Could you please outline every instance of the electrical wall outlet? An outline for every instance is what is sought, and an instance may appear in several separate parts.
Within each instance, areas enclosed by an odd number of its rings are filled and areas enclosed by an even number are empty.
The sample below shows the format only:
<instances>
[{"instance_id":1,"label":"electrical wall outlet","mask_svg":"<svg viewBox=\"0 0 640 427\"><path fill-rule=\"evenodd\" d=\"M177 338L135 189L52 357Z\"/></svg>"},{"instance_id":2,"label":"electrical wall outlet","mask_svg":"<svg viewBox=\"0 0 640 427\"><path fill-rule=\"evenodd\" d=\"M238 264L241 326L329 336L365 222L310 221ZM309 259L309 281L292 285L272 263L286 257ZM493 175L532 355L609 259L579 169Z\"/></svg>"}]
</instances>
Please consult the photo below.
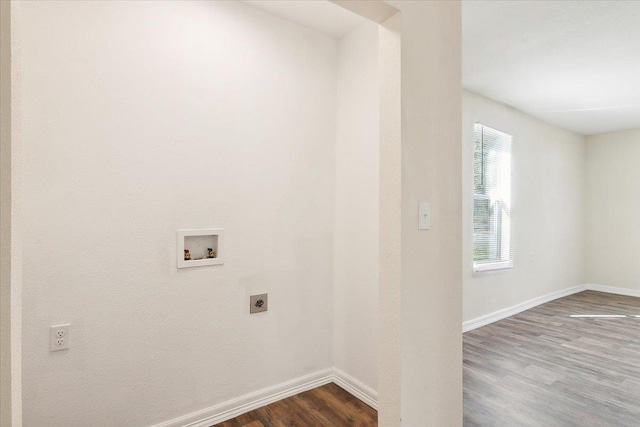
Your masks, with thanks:
<instances>
[{"instance_id":1,"label":"electrical wall outlet","mask_svg":"<svg viewBox=\"0 0 640 427\"><path fill-rule=\"evenodd\" d=\"M58 325L52 325L50 328L50 351L57 351L62 350L69 349L69 336L70 324L60 324Z\"/></svg>"},{"instance_id":2,"label":"electrical wall outlet","mask_svg":"<svg viewBox=\"0 0 640 427\"><path fill-rule=\"evenodd\" d=\"M257 313L267 311L268 307L268 294L264 294L254 295L250 296L250 314Z\"/></svg>"}]
</instances>

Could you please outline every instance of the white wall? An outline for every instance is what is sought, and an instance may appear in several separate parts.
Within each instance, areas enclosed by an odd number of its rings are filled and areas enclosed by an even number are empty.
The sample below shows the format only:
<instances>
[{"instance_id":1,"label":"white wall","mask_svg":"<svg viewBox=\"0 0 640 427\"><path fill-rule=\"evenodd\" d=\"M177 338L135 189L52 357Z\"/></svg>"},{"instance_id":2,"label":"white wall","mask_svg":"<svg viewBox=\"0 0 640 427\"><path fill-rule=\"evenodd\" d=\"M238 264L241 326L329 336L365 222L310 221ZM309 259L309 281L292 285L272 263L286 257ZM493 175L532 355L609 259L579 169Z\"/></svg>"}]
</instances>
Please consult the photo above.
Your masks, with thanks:
<instances>
[{"instance_id":1,"label":"white wall","mask_svg":"<svg viewBox=\"0 0 640 427\"><path fill-rule=\"evenodd\" d=\"M402 237L401 303L402 365L401 414L402 426L462 426L462 338L460 329L461 319L461 155L460 151L461 129L461 5L459 1L400 1L392 3L402 11ZM432 203L432 230L418 230L418 204L421 200Z\"/></svg>"},{"instance_id":2,"label":"white wall","mask_svg":"<svg viewBox=\"0 0 640 427\"><path fill-rule=\"evenodd\" d=\"M378 218L379 202L379 124L378 33L378 25L366 22L340 40L338 46L338 77L336 163L336 205L334 254L335 263L334 278L334 361L335 367L372 389L377 389L378 337L378 279L379 222Z\"/></svg>"},{"instance_id":3,"label":"white wall","mask_svg":"<svg viewBox=\"0 0 640 427\"><path fill-rule=\"evenodd\" d=\"M20 74L19 39L16 35L16 28L19 23L15 11L18 6L17 2L1 2L0 9L0 180L0 345L0 425L18 427L22 426L22 270L21 223L21 177L18 164L22 161L19 148L21 137Z\"/></svg>"},{"instance_id":4,"label":"white wall","mask_svg":"<svg viewBox=\"0 0 640 427\"><path fill-rule=\"evenodd\" d=\"M27 425L131 424L143 425L192 411L330 365L332 320L333 239L335 162L335 76L336 42L232 2L24 2L20 33L24 50L24 165L25 277L25 401ZM387 391L381 426L400 424L399 374L401 361L403 424L456 425L462 424L460 215L460 58L460 2L391 2L403 12L402 57L402 195L403 229L390 241L391 263L380 271L389 278L385 291L398 289L402 254L402 359L390 349L400 336L399 292L391 292L380 306L390 324L382 339L387 353L380 365ZM211 226L226 227L227 262L223 268L174 270L175 229ZM400 182L394 142L399 142L395 111L385 127L390 144L380 151L391 156L385 176L393 180L380 203L389 208L391 231L397 231L400 196L394 189ZM47 353L47 327L62 320L72 322L72 349L67 353ZM434 218L442 222L428 234L415 229L417 201L427 198L434 203ZM248 294L266 290L270 293L270 312L258 318L245 315ZM392 53L396 53L396 18L392 27ZM388 99L401 102L392 89Z\"/></svg>"},{"instance_id":5,"label":"white wall","mask_svg":"<svg viewBox=\"0 0 640 427\"><path fill-rule=\"evenodd\" d=\"M380 426L397 426L400 422L401 378L401 203L401 163L402 157L401 88L401 13L397 13L379 25L379 35L380 115L379 224L379 343L378 366L378 421Z\"/></svg>"},{"instance_id":6,"label":"white wall","mask_svg":"<svg viewBox=\"0 0 640 427\"><path fill-rule=\"evenodd\" d=\"M585 283L584 238L585 178L585 145L583 136L549 125L511 108L466 91L463 95L462 173L463 181L463 310L465 322L536 297ZM473 272L472 249L473 135L475 123L480 123L513 135L513 209L512 228L514 247L514 269L477 273Z\"/></svg>"},{"instance_id":7,"label":"white wall","mask_svg":"<svg viewBox=\"0 0 640 427\"><path fill-rule=\"evenodd\" d=\"M335 160L336 41L234 2L23 2L20 7L23 81L24 237L24 421L28 426L150 425L332 365L332 305ZM175 270L176 229L225 227L225 266ZM71 322L71 350L48 353L48 325ZM269 291L269 312L258 315L248 315L249 294Z\"/></svg>"},{"instance_id":8,"label":"white wall","mask_svg":"<svg viewBox=\"0 0 640 427\"><path fill-rule=\"evenodd\" d=\"M11 334L12 330L11 303L11 157L11 21L11 4L7 2L0 2L0 341L0 426L10 426L12 419L12 357Z\"/></svg>"},{"instance_id":9,"label":"white wall","mask_svg":"<svg viewBox=\"0 0 640 427\"><path fill-rule=\"evenodd\" d=\"M587 283L624 288L640 291L640 129L590 136L586 138L587 168L586 231L587 238L586 247Z\"/></svg>"}]
</instances>

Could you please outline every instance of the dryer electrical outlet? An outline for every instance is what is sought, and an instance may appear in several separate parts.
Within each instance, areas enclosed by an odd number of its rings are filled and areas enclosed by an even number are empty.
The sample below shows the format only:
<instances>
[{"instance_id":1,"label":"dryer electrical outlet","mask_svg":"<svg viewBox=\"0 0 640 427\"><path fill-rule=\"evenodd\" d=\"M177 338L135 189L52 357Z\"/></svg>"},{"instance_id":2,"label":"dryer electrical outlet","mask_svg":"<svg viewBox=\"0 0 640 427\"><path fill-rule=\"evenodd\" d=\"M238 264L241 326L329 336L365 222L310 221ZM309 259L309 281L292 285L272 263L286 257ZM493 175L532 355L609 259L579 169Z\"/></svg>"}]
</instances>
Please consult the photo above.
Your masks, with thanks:
<instances>
[{"instance_id":1,"label":"dryer electrical outlet","mask_svg":"<svg viewBox=\"0 0 640 427\"><path fill-rule=\"evenodd\" d=\"M267 311L268 309L268 294L264 293L266 294L262 294L254 295L250 296L250 314L252 314Z\"/></svg>"}]
</instances>

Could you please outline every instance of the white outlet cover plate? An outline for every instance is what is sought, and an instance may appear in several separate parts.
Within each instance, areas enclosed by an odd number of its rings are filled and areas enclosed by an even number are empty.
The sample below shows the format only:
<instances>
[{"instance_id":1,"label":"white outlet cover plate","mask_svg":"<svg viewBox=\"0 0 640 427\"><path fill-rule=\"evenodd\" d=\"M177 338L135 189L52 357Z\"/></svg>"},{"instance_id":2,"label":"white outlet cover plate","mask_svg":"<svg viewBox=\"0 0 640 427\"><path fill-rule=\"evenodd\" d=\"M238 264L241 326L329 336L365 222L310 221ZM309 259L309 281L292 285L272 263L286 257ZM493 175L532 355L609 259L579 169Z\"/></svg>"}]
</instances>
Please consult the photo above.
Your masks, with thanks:
<instances>
[{"instance_id":1,"label":"white outlet cover plate","mask_svg":"<svg viewBox=\"0 0 640 427\"><path fill-rule=\"evenodd\" d=\"M70 324L59 324L50 326L50 351L57 351L69 349L69 342L70 338L69 334L70 328Z\"/></svg>"}]
</instances>

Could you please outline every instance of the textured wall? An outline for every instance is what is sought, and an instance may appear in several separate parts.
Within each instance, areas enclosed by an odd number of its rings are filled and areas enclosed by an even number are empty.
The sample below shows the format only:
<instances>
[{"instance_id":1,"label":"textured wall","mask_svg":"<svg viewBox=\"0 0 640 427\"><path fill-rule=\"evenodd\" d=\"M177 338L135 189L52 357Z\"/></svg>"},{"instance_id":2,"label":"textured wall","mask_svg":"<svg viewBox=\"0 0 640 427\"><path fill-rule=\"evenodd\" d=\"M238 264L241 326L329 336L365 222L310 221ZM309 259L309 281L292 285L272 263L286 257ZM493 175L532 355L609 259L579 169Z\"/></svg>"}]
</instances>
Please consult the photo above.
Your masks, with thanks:
<instances>
[{"instance_id":1,"label":"textured wall","mask_svg":"<svg viewBox=\"0 0 640 427\"><path fill-rule=\"evenodd\" d=\"M336 41L235 2L23 2L20 31L23 67L24 247L24 402L26 426L149 425L332 366L332 306L335 155ZM224 266L177 270L175 261L176 229L224 227L226 252ZM71 350L48 353L48 325L71 322ZM247 312L249 294L269 291L269 313L251 316Z\"/></svg>"},{"instance_id":2,"label":"textured wall","mask_svg":"<svg viewBox=\"0 0 640 427\"><path fill-rule=\"evenodd\" d=\"M336 160L336 209L334 251L335 267L334 278L334 363L336 367L372 389L377 389L379 302L378 298L379 222L379 90L378 67L378 25L366 22L338 41L338 78Z\"/></svg>"},{"instance_id":3,"label":"textured wall","mask_svg":"<svg viewBox=\"0 0 640 427\"><path fill-rule=\"evenodd\" d=\"M379 28L380 122L380 167L379 254L379 328L378 395L378 420L380 426L396 426L400 423L401 343L400 329L401 271L401 157L402 153L401 128L401 14L397 13L382 23Z\"/></svg>"},{"instance_id":4,"label":"textured wall","mask_svg":"<svg viewBox=\"0 0 640 427\"><path fill-rule=\"evenodd\" d=\"M640 129L591 136L587 137L587 175L586 222L587 248L586 253L587 283L624 288L640 291L640 166Z\"/></svg>"},{"instance_id":5,"label":"textured wall","mask_svg":"<svg viewBox=\"0 0 640 427\"><path fill-rule=\"evenodd\" d=\"M463 136L462 140L463 170L463 235L464 321L470 320L540 296L585 283L584 243L585 153L584 136L553 126L506 106L468 92L463 92ZM513 135L513 186L512 233L514 248L514 269L473 273L473 226L472 217L473 201L473 138L474 126L477 122Z\"/></svg>"},{"instance_id":6,"label":"textured wall","mask_svg":"<svg viewBox=\"0 0 640 427\"><path fill-rule=\"evenodd\" d=\"M463 170L463 226L464 320L470 320L549 293L584 284L584 223L585 149L583 136L548 124L518 111L469 92L463 92L463 136L462 140ZM512 233L514 249L514 269L473 273L473 125L479 123L513 135L513 184Z\"/></svg>"},{"instance_id":7,"label":"textured wall","mask_svg":"<svg viewBox=\"0 0 640 427\"><path fill-rule=\"evenodd\" d=\"M0 426L10 426L12 414L11 408L12 390L11 361L11 238L11 78L11 2L0 2L0 147L0 280Z\"/></svg>"},{"instance_id":8,"label":"textured wall","mask_svg":"<svg viewBox=\"0 0 640 427\"><path fill-rule=\"evenodd\" d=\"M462 424L462 340L460 327L461 319L461 149L461 6L459 1L403 1L397 3L402 12L402 281L401 297L402 371L401 408L402 426L456 426ZM418 204L422 201L432 202L432 230L418 230Z\"/></svg>"}]
</instances>

